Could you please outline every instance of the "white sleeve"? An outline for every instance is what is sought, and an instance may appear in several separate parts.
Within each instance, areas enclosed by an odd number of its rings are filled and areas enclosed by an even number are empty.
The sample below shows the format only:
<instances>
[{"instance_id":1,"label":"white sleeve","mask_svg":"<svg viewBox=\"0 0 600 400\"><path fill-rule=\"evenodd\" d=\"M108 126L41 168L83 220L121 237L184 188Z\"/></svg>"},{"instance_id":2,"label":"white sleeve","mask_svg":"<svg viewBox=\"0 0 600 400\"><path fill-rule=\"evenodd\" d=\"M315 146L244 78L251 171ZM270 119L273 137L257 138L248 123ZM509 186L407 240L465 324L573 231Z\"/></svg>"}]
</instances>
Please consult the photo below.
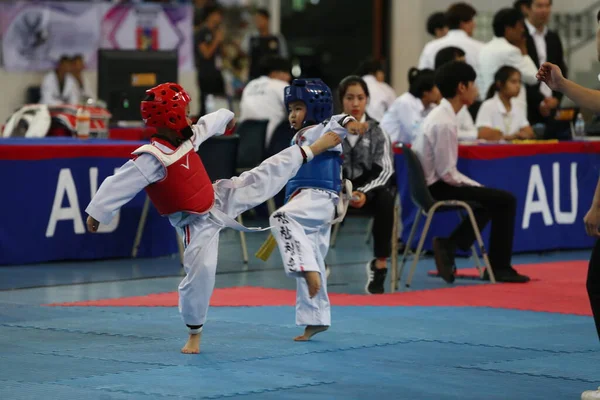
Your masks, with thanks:
<instances>
[{"instance_id":1,"label":"white sleeve","mask_svg":"<svg viewBox=\"0 0 600 400\"><path fill-rule=\"evenodd\" d=\"M477 139L478 135L478 131L468 110L465 105L457 115L458 121L458 138L462 140L472 140Z\"/></svg>"},{"instance_id":2,"label":"white sleeve","mask_svg":"<svg viewBox=\"0 0 600 400\"><path fill-rule=\"evenodd\" d=\"M58 98L60 96L57 92L58 88L52 75L49 72L44 78L41 85L40 90L40 96L41 94L40 102L41 104L52 105L57 105L63 102Z\"/></svg>"},{"instance_id":3,"label":"white sleeve","mask_svg":"<svg viewBox=\"0 0 600 400\"><path fill-rule=\"evenodd\" d=\"M481 106L478 111L476 120L475 124L476 128L488 127L496 129L493 125L492 112L491 108L493 107L493 104L486 100Z\"/></svg>"},{"instance_id":4,"label":"white sleeve","mask_svg":"<svg viewBox=\"0 0 600 400\"><path fill-rule=\"evenodd\" d=\"M456 136L450 127L446 125L436 125L433 129L433 151L435 156L434 163L436 174L445 182L453 186L481 186L480 184L464 175L457 170L458 150L458 141Z\"/></svg>"},{"instance_id":5,"label":"white sleeve","mask_svg":"<svg viewBox=\"0 0 600 400\"><path fill-rule=\"evenodd\" d=\"M163 165L153 156L149 154L141 154L137 159L128 161L113 175L104 180L97 192L86 209L86 213L101 223L106 225L109 224L117 212L122 206L130 201L138 193L150 184L163 179L165 173Z\"/></svg>"},{"instance_id":6,"label":"white sleeve","mask_svg":"<svg viewBox=\"0 0 600 400\"><path fill-rule=\"evenodd\" d=\"M207 114L200 118L199 120L192 128L194 135L192 139L196 152L201 144L212 136L224 134L227 126L234 117L234 113L226 109L220 109L212 113Z\"/></svg>"},{"instance_id":7,"label":"white sleeve","mask_svg":"<svg viewBox=\"0 0 600 400\"><path fill-rule=\"evenodd\" d=\"M525 107L523 107L518 109L518 115L519 121L518 125L519 129L522 129L526 127L530 126L530 124L527 117L527 111ZM518 107L517 104L514 104L513 107Z\"/></svg>"},{"instance_id":8,"label":"white sleeve","mask_svg":"<svg viewBox=\"0 0 600 400\"><path fill-rule=\"evenodd\" d=\"M81 97L81 90L75 77L69 74L68 74L66 78L66 84L68 87L68 98L69 104L79 104Z\"/></svg>"},{"instance_id":9,"label":"white sleeve","mask_svg":"<svg viewBox=\"0 0 600 400\"><path fill-rule=\"evenodd\" d=\"M522 81L529 85L533 85L537 84L537 80L536 76L538 69L533 61L529 55L523 55L520 50L515 47L509 55L509 59L507 64L516 68L520 71Z\"/></svg>"},{"instance_id":10,"label":"white sleeve","mask_svg":"<svg viewBox=\"0 0 600 400\"><path fill-rule=\"evenodd\" d=\"M300 132L303 140L300 144L303 145L309 145L313 143L324 134L331 131L339 135L343 140L348 133L344 125L351 121L355 121L354 117L344 114L332 116L328 121L310 127ZM340 144L328 151L342 152L342 145Z\"/></svg>"},{"instance_id":11,"label":"white sleeve","mask_svg":"<svg viewBox=\"0 0 600 400\"><path fill-rule=\"evenodd\" d=\"M393 106L384 114L384 116L380 122L380 126L385 133L389 136L391 141L395 142L399 141L400 129L400 123L397 117L398 113L397 112L399 107Z\"/></svg>"},{"instance_id":12,"label":"white sleeve","mask_svg":"<svg viewBox=\"0 0 600 400\"><path fill-rule=\"evenodd\" d=\"M429 53L430 53L430 47L427 43L423 49L421 54L420 57L418 67L419 70L428 68L429 69L434 69L434 60L430 59L433 58Z\"/></svg>"}]
</instances>

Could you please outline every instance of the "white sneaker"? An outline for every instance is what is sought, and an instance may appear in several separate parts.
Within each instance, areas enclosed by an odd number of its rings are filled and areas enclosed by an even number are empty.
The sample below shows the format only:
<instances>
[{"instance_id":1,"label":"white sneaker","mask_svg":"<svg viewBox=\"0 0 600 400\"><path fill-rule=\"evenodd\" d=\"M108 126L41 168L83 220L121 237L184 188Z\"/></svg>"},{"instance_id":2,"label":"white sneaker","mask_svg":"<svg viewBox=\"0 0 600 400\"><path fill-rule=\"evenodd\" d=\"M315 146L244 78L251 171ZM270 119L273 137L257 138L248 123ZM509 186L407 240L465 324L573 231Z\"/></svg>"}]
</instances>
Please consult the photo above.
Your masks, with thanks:
<instances>
[{"instance_id":1,"label":"white sneaker","mask_svg":"<svg viewBox=\"0 0 600 400\"><path fill-rule=\"evenodd\" d=\"M590 390L583 392L581 396L581 400L600 400L600 388L599 386L598 390Z\"/></svg>"}]
</instances>

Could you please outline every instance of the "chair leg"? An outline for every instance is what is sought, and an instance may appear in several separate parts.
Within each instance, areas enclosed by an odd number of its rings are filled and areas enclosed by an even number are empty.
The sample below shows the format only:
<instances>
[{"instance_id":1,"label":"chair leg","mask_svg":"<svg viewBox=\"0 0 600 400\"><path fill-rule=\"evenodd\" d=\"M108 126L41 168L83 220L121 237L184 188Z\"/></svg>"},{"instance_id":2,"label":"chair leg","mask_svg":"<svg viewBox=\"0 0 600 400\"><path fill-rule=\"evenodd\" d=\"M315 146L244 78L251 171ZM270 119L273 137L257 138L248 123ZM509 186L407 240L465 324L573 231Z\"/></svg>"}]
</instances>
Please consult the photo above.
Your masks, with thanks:
<instances>
[{"instance_id":1,"label":"chair leg","mask_svg":"<svg viewBox=\"0 0 600 400\"><path fill-rule=\"evenodd\" d=\"M271 198L267 200L267 206L269 214L270 215L272 215L276 210L276 205L274 199L275 198Z\"/></svg>"},{"instance_id":2,"label":"chair leg","mask_svg":"<svg viewBox=\"0 0 600 400\"><path fill-rule=\"evenodd\" d=\"M397 285L398 257L398 237L398 227L399 209L398 205L394 205L394 217L392 234L391 241L391 270L392 270L390 286L391 292L395 292L395 286Z\"/></svg>"},{"instance_id":3,"label":"chair leg","mask_svg":"<svg viewBox=\"0 0 600 400\"><path fill-rule=\"evenodd\" d=\"M421 235L417 249L417 253L414 258L408 278L406 283L406 287L410 287L412 280L414 274L416 270L418 260L422 250L426 236L430 227L433 216L435 213L435 208L432 208L427 214L427 218Z\"/></svg>"},{"instance_id":4,"label":"chair leg","mask_svg":"<svg viewBox=\"0 0 600 400\"><path fill-rule=\"evenodd\" d=\"M477 269L481 279L482 278L483 278L484 269L482 269L482 266L481 261L478 255L474 244L471 248L473 258L475 263L476 269Z\"/></svg>"},{"instance_id":5,"label":"chair leg","mask_svg":"<svg viewBox=\"0 0 600 400\"><path fill-rule=\"evenodd\" d=\"M131 258L136 258L141 240L146 221L149 210L150 200L148 196L146 196L142 211L138 225L137 231L132 250Z\"/></svg>"},{"instance_id":6,"label":"chair leg","mask_svg":"<svg viewBox=\"0 0 600 400\"><path fill-rule=\"evenodd\" d=\"M370 243L372 236L372 231L374 223L374 218L370 218L369 221L366 232L365 239L365 243L368 244Z\"/></svg>"},{"instance_id":7,"label":"chair leg","mask_svg":"<svg viewBox=\"0 0 600 400\"><path fill-rule=\"evenodd\" d=\"M484 264L488 272L490 279L491 283L496 283L495 277L490 264L486 249L481 236L481 233L477 225L472 209L467 205L465 208L467 212L478 243L481 251L482 257L484 261Z\"/></svg>"},{"instance_id":8,"label":"chair leg","mask_svg":"<svg viewBox=\"0 0 600 400\"><path fill-rule=\"evenodd\" d=\"M330 248L334 248L336 243L338 233L340 229L341 225L341 223L337 223L334 227L331 235L330 242Z\"/></svg>"},{"instance_id":9,"label":"chair leg","mask_svg":"<svg viewBox=\"0 0 600 400\"><path fill-rule=\"evenodd\" d=\"M245 236L245 232L241 231L239 232L240 236L240 239L242 250L243 261L246 265L248 262L248 256L247 245ZM242 217L240 214L237 218L237 222L243 225Z\"/></svg>"},{"instance_id":10,"label":"chair leg","mask_svg":"<svg viewBox=\"0 0 600 400\"><path fill-rule=\"evenodd\" d=\"M396 275L397 280L394 285L397 290L398 287L398 283L402 278L404 267L410 250L414 241L414 237L419 223L422 215L422 209L419 208L416 215L414 220L412 226L403 254L400 264L399 271ZM418 253L413 256L417 258L421 257L419 253Z\"/></svg>"}]
</instances>

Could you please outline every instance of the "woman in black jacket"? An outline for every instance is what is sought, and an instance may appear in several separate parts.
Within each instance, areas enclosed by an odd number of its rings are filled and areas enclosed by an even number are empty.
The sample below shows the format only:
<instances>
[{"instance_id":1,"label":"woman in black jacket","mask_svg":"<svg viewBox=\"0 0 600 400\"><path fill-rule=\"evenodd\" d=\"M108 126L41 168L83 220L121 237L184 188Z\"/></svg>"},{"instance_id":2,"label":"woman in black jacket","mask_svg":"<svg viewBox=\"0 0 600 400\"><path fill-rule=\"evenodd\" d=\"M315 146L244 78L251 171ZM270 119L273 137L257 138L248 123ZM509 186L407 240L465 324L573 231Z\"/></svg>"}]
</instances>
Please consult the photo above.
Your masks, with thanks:
<instances>
[{"instance_id":1,"label":"woman in black jacket","mask_svg":"<svg viewBox=\"0 0 600 400\"><path fill-rule=\"evenodd\" d=\"M378 122L370 118L365 112L369 97L369 92L365 81L358 76L349 76L341 81L338 90L344 113L351 115L360 122L365 124L367 129L364 135L348 135L343 142L344 159L343 168L343 177L353 182L353 199L349 205L354 208L363 209L374 216L373 232L374 252L374 258L366 265L367 275L366 292L372 294L379 294L384 292L384 284L387 273L387 261L391 253L391 240L393 224L394 193L390 186L394 172L393 157L390 139L381 129Z\"/></svg>"}]
</instances>

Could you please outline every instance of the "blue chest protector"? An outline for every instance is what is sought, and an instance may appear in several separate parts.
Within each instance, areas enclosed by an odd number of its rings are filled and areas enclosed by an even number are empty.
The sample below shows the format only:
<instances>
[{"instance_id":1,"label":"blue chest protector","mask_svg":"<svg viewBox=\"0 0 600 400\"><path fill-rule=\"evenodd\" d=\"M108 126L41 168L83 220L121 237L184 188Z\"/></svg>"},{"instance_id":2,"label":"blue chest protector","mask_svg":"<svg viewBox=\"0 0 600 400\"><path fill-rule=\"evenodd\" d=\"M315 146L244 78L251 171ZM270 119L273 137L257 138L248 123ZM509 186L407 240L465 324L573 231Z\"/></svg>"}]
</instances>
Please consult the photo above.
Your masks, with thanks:
<instances>
[{"instance_id":1,"label":"blue chest protector","mask_svg":"<svg viewBox=\"0 0 600 400\"><path fill-rule=\"evenodd\" d=\"M295 177L289 180L286 187L285 202L300 189L305 188L315 188L322 189L339 193L341 189L341 185L342 181L341 176L341 168L343 161L339 152L331 151L327 151L315 157L308 163L302 165Z\"/></svg>"}]
</instances>

